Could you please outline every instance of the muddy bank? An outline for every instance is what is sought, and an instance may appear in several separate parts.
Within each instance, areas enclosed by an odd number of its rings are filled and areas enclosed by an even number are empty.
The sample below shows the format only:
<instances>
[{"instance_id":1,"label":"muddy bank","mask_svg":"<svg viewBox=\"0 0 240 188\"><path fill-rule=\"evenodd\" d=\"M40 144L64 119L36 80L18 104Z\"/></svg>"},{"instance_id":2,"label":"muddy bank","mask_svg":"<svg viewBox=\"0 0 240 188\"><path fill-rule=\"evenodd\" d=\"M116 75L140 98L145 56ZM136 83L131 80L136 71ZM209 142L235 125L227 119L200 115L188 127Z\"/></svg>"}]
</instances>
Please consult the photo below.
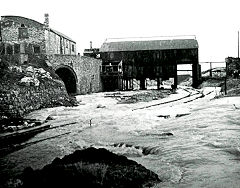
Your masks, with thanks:
<instances>
[{"instance_id":1,"label":"muddy bank","mask_svg":"<svg viewBox=\"0 0 240 188\"><path fill-rule=\"evenodd\" d=\"M134 161L127 159L127 157L115 154L105 149L96 149L92 147L82 150L78 150L73 153L62 158L55 158L51 164L47 165L40 170L34 170L30 167L26 168L21 176L17 179L8 181L5 187L16 187L27 188L34 187L38 188L43 187L104 187L129 187L133 188L142 187L150 187L157 183L161 181L155 173L147 169L143 166Z\"/></svg>"}]
</instances>

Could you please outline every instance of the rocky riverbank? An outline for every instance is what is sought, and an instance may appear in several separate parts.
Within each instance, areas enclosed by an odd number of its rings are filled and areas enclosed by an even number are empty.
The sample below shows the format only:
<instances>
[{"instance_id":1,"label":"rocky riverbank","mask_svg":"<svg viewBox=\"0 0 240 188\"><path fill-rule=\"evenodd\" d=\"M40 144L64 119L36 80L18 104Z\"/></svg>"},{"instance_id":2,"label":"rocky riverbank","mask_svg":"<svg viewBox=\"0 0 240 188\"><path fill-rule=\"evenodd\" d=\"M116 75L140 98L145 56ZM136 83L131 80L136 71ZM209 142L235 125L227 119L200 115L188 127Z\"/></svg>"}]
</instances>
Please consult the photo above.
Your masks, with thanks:
<instances>
[{"instance_id":1,"label":"rocky riverbank","mask_svg":"<svg viewBox=\"0 0 240 188\"><path fill-rule=\"evenodd\" d=\"M36 62L36 64L26 64L18 65L12 64L4 59L0 59L0 120L11 119L17 119L21 118L26 114L32 111L43 108L63 105L66 106L73 106L76 102L75 98L69 97L63 82L54 72L45 62Z\"/></svg>"},{"instance_id":2,"label":"rocky riverbank","mask_svg":"<svg viewBox=\"0 0 240 188\"><path fill-rule=\"evenodd\" d=\"M5 187L11 187L28 188L33 187L37 188L48 187L87 187L97 188L104 187L113 187L124 188L129 187L133 188L150 187L157 183L162 182L155 173L147 169L143 166L134 161L127 159L127 157L115 154L105 149L98 149L91 147L83 150L78 150L73 153L62 158L55 158L51 164L47 165L40 170L34 170L30 167L26 168L21 176L17 179L12 179L8 181Z\"/></svg>"}]
</instances>

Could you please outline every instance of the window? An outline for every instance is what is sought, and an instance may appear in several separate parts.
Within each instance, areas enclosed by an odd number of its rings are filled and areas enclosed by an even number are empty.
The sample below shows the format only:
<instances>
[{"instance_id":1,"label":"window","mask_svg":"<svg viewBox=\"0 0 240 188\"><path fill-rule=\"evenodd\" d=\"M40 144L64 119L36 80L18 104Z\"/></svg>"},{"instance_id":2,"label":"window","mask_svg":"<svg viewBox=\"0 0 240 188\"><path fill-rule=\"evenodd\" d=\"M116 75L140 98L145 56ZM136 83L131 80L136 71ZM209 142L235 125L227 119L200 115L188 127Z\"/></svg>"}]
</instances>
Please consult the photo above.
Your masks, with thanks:
<instances>
[{"instance_id":1,"label":"window","mask_svg":"<svg viewBox=\"0 0 240 188\"><path fill-rule=\"evenodd\" d=\"M74 46L74 44L72 44L72 52L74 52L75 51Z\"/></svg>"},{"instance_id":2,"label":"window","mask_svg":"<svg viewBox=\"0 0 240 188\"><path fill-rule=\"evenodd\" d=\"M14 53L17 54L20 52L20 44L14 44Z\"/></svg>"},{"instance_id":3,"label":"window","mask_svg":"<svg viewBox=\"0 0 240 188\"><path fill-rule=\"evenodd\" d=\"M40 53L40 46L34 46L33 49L34 53Z\"/></svg>"},{"instance_id":4,"label":"window","mask_svg":"<svg viewBox=\"0 0 240 188\"><path fill-rule=\"evenodd\" d=\"M4 44L1 44L0 42L0 55L4 55L5 53L5 48Z\"/></svg>"},{"instance_id":5,"label":"window","mask_svg":"<svg viewBox=\"0 0 240 188\"><path fill-rule=\"evenodd\" d=\"M110 59L114 59L114 53L112 52L109 54L110 58Z\"/></svg>"},{"instance_id":6,"label":"window","mask_svg":"<svg viewBox=\"0 0 240 188\"><path fill-rule=\"evenodd\" d=\"M10 55L13 54L13 49L11 45L9 45L9 47L8 45L6 49L7 53L8 54Z\"/></svg>"},{"instance_id":7,"label":"window","mask_svg":"<svg viewBox=\"0 0 240 188\"><path fill-rule=\"evenodd\" d=\"M28 33L28 28L20 27L22 28L18 28L19 35L19 39L24 39L29 38Z\"/></svg>"}]
</instances>

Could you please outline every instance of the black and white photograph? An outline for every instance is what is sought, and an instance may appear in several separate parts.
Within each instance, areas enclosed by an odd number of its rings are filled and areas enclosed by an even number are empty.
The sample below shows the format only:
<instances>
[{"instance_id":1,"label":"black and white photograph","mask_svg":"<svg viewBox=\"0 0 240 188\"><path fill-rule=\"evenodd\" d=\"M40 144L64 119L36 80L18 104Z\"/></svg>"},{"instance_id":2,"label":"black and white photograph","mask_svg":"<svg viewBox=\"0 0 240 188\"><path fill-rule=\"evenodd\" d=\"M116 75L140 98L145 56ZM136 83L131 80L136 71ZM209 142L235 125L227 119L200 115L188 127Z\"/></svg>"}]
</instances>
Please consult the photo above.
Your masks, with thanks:
<instances>
[{"instance_id":1,"label":"black and white photograph","mask_svg":"<svg viewBox=\"0 0 240 188\"><path fill-rule=\"evenodd\" d=\"M0 4L0 188L184 188L240 188L240 180L240 40L240 4L238 0L100 0L43 0L39 1L27 0L2 0Z\"/></svg>"}]
</instances>

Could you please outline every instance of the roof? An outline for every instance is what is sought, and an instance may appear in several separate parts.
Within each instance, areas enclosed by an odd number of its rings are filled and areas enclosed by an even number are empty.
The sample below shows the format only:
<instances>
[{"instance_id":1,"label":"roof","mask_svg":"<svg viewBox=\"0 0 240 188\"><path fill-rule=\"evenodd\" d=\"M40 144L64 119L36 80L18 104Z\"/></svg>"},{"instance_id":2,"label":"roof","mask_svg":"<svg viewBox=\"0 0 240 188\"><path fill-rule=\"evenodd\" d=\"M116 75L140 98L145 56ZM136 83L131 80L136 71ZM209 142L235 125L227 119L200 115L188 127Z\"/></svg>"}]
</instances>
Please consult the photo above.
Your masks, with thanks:
<instances>
[{"instance_id":1,"label":"roof","mask_svg":"<svg viewBox=\"0 0 240 188\"><path fill-rule=\"evenodd\" d=\"M198 48L198 43L196 39L172 39L170 40L155 40L135 41L128 41L108 42L104 42L101 47L100 50L100 52L105 52L124 51L133 51L152 50L158 50L177 49L191 49Z\"/></svg>"},{"instance_id":2,"label":"roof","mask_svg":"<svg viewBox=\"0 0 240 188\"><path fill-rule=\"evenodd\" d=\"M1 16L3 20L11 20L15 22L23 23L28 26L30 24L32 25L33 24L38 27L44 27L44 24L41 23L37 21L24 17L20 16L15 16L10 15L6 16ZM75 43L77 43L74 40L67 36L63 34L62 33L50 28L50 32L51 31L56 34L63 37L64 38L69 40Z\"/></svg>"},{"instance_id":3,"label":"roof","mask_svg":"<svg viewBox=\"0 0 240 188\"><path fill-rule=\"evenodd\" d=\"M54 33L63 37L63 38L68 39L68 40L73 42L76 43L74 40L69 37L65 35L60 32L57 31L50 28L50 31L54 32Z\"/></svg>"},{"instance_id":4,"label":"roof","mask_svg":"<svg viewBox=\"0 0 240 188\"><path fill-rule=\"evenodd\" d=\"M23 24L27 26L30 24L32 25L33 23L35 27L41 27L45 26L41 23L32 19L20 16L7 15L5 16L1 16L2 20L8 20L13 21L17 23Z\"/></svg>"}]
</instances>

